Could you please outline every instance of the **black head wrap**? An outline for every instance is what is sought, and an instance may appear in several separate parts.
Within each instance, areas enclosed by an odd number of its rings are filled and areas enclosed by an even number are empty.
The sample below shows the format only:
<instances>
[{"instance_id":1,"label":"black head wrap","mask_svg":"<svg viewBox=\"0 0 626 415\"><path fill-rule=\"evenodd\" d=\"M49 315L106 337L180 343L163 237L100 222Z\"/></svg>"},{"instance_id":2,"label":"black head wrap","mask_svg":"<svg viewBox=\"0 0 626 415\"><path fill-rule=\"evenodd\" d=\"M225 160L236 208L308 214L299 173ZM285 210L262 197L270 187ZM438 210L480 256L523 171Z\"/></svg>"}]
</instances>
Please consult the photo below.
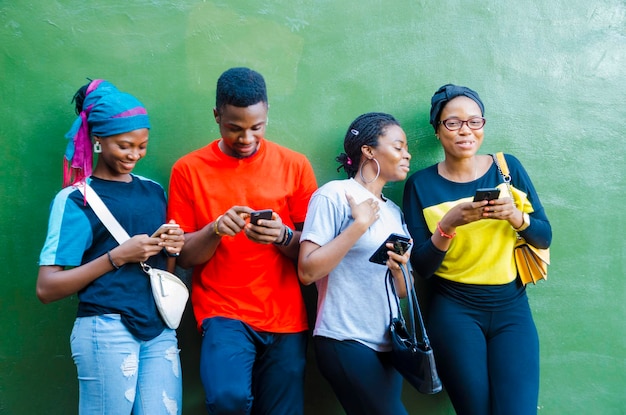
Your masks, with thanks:
<instances>
[{"instance_id":1,"label":"black head wrap","mask_svg":"<svg viewBox=\"0 0 626 415\"><path fill-rule=\"evenodd\" d=\"M437 124L442 110L447 103L454 98L460 96L464 96L468 97L476 102L480 108L482 114L484 115L484 105L477 92L467 87L450 84L446 84L438 89L433 96L431 100L430 121L431 124L436 131L437 127Z\"/></svg>"}]
</instances>

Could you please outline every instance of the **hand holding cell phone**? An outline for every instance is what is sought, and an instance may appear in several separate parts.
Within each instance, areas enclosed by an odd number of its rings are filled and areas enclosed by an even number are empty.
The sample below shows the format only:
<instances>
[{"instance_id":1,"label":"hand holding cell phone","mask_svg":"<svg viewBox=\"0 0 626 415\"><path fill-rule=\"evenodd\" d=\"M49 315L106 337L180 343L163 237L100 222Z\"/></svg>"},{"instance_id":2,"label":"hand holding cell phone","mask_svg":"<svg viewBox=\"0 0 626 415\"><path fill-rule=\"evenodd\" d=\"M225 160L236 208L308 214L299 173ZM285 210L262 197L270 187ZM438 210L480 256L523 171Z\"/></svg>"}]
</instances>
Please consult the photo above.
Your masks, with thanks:
<instances>
[{"instance_id":1,"label":"hand holding cell phone","mask_svg":"<svg viewBox=\"0 0 626 415\"><path fill-rule=\"evenodd\" d=\"M489 201L494 200L499 198L500 193L500 189L496 188L480 188L482 189L477 189L474 197L473 202L484 201L484 200Z\"/></svg>"},{"instance_id":2,"label":"hand holding cell phone","mask_svg":"<svg viewBox=\"0 0 626 415\"><path fill-rule=\"evenodd\" d=\"M150 236L153 238L159 237L163 234L168 232L171 229L177 229L180 227L179 224L173 223L165 223L167 224L163 224Z\"/></svg>"},{"instance_id":3,"label":"hand holding cell phone","mask_svg":"<svg viewBox=\"0 0 626 415\"><path fill-rule=\"evenodd\" d=\"M410 238L406 236L398 234L392 233L388 237L378 248L370 258L369 261L378 264L385 265L390 256L386 253L390 250L387 246L388 243L393 243L393 251L399 255L403 255L411 248Z\"/></svg>"},{"instance_id":4,"label":"hand holding cell phone","mask_svg":"<svg viewBox=\"0 0 626 415\"><path fill-rule=\"evenodd\" d=\"M162 247L166 250L167 254L171 256L177 256L179 255L184 244L184 239L182 236L182 232L179 232L174 235L169 235L169 231L172 230L176 230L180 229L180 225L175 223L167 223L161 225L151 236L151 238L160 238L161 240L158 245ZM166 238L162 238L162 235L168 235Z\"/></svg>"},{"instance_id":5,"label":"hand holding cell phone","mask_svg":"<svg viewBox=\"0 0 626 415\"><path fill-rule=\"evenodd\" d=\"M258 225L258 221L261 219L266 220L271 220L272 218L273 211L270 209L263 209L265 210L253 211L250 214L250 222L254 225Z\"/></svg>"}]
</instances>

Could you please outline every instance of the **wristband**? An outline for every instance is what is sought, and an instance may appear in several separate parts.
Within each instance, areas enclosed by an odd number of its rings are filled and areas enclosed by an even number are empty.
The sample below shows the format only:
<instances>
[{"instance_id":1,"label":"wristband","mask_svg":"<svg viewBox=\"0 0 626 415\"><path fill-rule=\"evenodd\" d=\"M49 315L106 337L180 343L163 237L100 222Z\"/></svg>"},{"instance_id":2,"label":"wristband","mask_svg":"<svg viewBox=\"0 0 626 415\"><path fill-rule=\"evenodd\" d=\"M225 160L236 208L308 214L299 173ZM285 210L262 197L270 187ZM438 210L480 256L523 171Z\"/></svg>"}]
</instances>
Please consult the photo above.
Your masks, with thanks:
<instances>
[{"instance_id":1,"label":"wristband","mask_svg":"<svg viewBox=\"0 0 626 415\"><path fill-rule=\"evenodd\" d=\"M287 235L284 242L283 241L283 246L288 246L290 243L292 239L294 234L292 230L288 227L286 227Z\"/></svg>"},{"instance_id":2,"label":"wristband","mask_svg":"<svg viewBox=\"0 0 626 415\"><path fill-rule=\"evenodd\" d=\"M222 234L220 234L218 227L220 219L224 216L223 215L219 215L217 219L215 220L213 228L214 230L215 235L216 235L221 238Z\"/></svg>"},{"instance_id":3,"label":"wristband","mask_svg":"<svg viewBox=\"0 0 626 415\"><path fill-rule=\"evenodd\" d=\"M440 236L441 236L448 239L452 239L455 237L456 233L456 232L451 233L453 234L448 234L443 231L440 225L440 222L438 222L437 225L437 229L439 232Z\"/></svg>"},{"instance_id":4,"label":"wristband","mask_svg":"<svg viewBox=\"0 0 626 415\"><path fill-rule=\"evenodd\" d=\"M118 270L121 268L117 265L116 265L112 258L110 251L107 251L107 256L110 263L112 265L114 269Z\"/></svg>"},{"instance_id":5,"label":"wristband","mask_svg":"<svg viewBox=\"0 0 626 415\"><path fill-rule=\"evenodd\" d=\"M275 245L282 246L288 246L290 243L293 237L293 231L287 226L285 226L285 232L284 236L282 240L278 242L274 242Z\"/></svg>"}]
</instances>

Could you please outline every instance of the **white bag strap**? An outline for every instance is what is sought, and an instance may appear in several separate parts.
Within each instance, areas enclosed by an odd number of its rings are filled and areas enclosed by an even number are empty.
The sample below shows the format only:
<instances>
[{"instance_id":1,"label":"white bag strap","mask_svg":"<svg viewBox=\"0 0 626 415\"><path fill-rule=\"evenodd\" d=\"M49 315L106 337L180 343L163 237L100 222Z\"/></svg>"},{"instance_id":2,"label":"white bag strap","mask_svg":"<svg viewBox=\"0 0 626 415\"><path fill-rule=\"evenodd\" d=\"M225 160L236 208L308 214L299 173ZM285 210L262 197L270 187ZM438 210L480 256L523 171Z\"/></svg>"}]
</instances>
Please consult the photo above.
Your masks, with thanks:
<instances>
[{"instance_id":1,"label":"white bag strap","mask_svg":"<svg viewBox=\"0 0 626 415\"><path fill-rule=\"evenodd\" d=\"M98 195L88 183L85 182L74 185L84 196L90 206L100 220L105 226L120 245L130 239L129 235L114 217Z\"/></svg>"}]
</instances>

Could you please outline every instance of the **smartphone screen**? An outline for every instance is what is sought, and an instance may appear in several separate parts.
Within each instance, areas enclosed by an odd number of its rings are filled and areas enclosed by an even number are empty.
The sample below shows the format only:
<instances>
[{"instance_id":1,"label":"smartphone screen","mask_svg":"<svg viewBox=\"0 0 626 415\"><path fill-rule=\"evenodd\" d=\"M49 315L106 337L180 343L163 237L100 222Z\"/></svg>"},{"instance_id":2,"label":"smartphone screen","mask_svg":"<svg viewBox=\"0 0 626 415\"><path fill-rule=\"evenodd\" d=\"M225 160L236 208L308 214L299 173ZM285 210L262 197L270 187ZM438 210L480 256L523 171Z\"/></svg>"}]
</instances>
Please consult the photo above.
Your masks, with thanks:
<instances>
[{"instance_id":1,"label":"smartphone screen","mask_svg":"<svg viewBox=\"0 0 626 415\"><path fill-rule=\"evenodd\" d=\"M483 188L481 189L477 189L474 198L474 202L486 200L488 201L498 199L500 193L500 189L494 188Z\"/></svg>"}]
</instances>

